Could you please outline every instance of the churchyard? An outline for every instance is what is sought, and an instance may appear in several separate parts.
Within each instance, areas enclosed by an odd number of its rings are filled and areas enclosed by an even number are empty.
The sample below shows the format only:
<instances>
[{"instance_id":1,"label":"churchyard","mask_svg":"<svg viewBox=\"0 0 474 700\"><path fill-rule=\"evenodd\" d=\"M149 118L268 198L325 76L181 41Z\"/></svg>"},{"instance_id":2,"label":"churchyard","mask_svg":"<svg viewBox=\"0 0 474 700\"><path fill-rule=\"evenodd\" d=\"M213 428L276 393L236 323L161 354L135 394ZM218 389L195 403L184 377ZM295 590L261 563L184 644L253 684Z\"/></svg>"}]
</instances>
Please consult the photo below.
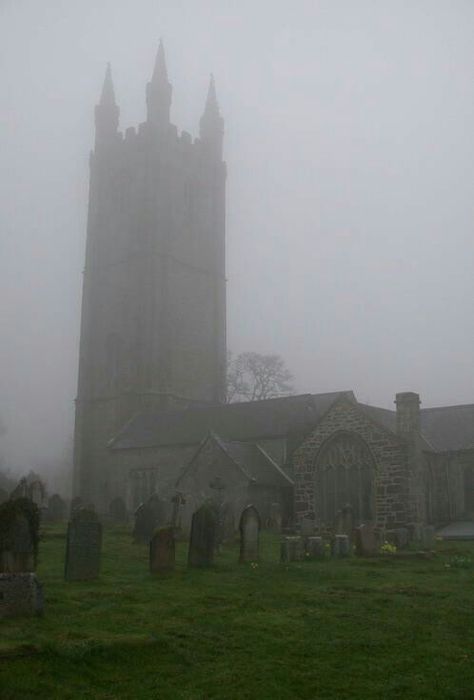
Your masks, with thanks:
<instances>
[{"instance_id":1,"label":"churchyard","mask_svg":"<svg viewBox=\"0 0 474 700\"><path fill-rule=\"evenodd\" d=\"M402 556L331 558L326 548L323 558L280 563L280 535L263 531L260 538L258 562L245 561L238 538L221 546L210 568L189 568L187 542L177 542L175 570L160 569L160 556L152 558L157 573L151 574L148 545L132 541L130 525L103 524L100 576L90 581L65 580L66 523L42 525L37 571L44 593L44 616L7 619L0 622L0 686L2 699L53 698L157 698L161 699L254 698L290 699L399 698L470 700L474 695L474 624L474 544L436 541L433 558L420 558L410 549ZM157 555L171 551L169 537L164 531Z\"/></svg>"}]
</instances>

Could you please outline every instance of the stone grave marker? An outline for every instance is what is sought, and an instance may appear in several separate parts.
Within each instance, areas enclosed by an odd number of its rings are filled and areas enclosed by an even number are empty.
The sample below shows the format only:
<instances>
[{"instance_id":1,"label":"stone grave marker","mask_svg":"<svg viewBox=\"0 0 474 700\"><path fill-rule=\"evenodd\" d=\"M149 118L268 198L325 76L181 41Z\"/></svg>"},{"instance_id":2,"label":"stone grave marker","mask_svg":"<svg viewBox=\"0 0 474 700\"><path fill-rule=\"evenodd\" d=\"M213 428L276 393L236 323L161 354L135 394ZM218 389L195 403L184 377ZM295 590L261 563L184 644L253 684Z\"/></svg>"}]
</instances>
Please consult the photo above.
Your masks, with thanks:
<instances>
[{"instance_id":1,"label":"stone grave marker","mask_svg":"<svg viewBox=\"0 0 474 700\"><path fill-rule=\"evenodd\" d=\"M150 541L149 560L151 573L164 573L172 571L175 565L175 549L174 528L171 526L160 528L155 531Z\"/></svg>"},{"instance_id":2,"label":"stone grave marker","mask_svg":"<svg viewBox=\"0 0 474 700\"><path fill-rule=\"evenodd\" d=\"M95 511L89 508L79 508L75 512L68 525L66 544L65 577L66 581L79 581L92 580L98 578L100 569L102 538L102 526L97 517Z\"/></svg>"},{"instance_id":3,"label":"stone grave marker","mask_svg":"<svg viewBox=\"0 0 474 700\"><path fill-rule=\"evenodd\" d=\"M34 573L0 573L0 619L25 615L41 615L43 612L43 598L42 587Z\"/></svg>"},{"instance_id":4,"label":"stone grave marker","mask_svg":"<svg viewBox=\"0 0 474 700\"><path fill-rule=\"evenodd\" d=\"M408 546L409 540L409 530L406 528L397 528L385 531L385 540L391 544L395 545L399 551L400 550L404 549Z\"/></svg>"},{"instance_id":5,"label":"stone grave marker","mask_svg":"<svg viewBox=\"0 0 474 700\"><path fill-rule=\"evenodd\" d=\"M378 537L375 532L373 524L362 524L354 529L354 533L355 555L362 557L367 557L374 556L378 553L379 547Z\"/></svg>"},{"instance_id":6,"label":"stone grave marker","mask_svg":"<svg viewBox=\"0 0 474 700\"><path fill-rule=\"evenodd\" d=\"M35 571L39 536L39 512L37 506L30 500L26 498L19 498L5 502L0 507L0 573L26 573Z\"/></svg>"},{"instance_id":7,"label":"stone grave marker","mask_svg":"<svg viewBox=\"0 0 474 700\"><path fill-rule=\"evenodd\" d=\"M217 541L218 514L215 506L211 503L204 503L192 516L190 540L188 554L188 565L192 567L204 567L211 566L213 562L215 549Z\"/></svg>"},{"instance_id":8,"label":"stone grave marker","mask_svg":"<svg viewBox=\"0 0 474 700\"><path fill-rule=\"evenodd\" d=\"M422 527L421 534L421 542L424 549L430 549L430 550L434 547L435 535L435 530L434 526L429 525Z\"/></svg>"},{"instance_id":9,"label":"stone grave marker","mask_svg":"<svg viewBox=\"0 0 474 700\"><path fill-rule=\"evenodd\" d=\"M302 518L300 525L300 533L303 538L306 538L315 535L315 525L314 521L308 518Z\"/></svg>"},{"instance_id":10,"label":"stone grave marker","mask_svg":"<svg viewBox=\"0 0 474 700\"><path fill-rule=\"evenodd\" d=\"M152 494L147 501L139 506L134 513L135 521L133 536L134 541L148 544L150 541L155 529L165 524L166 509L165 504L157 494Z\"/></svg>"},{"instance_id":11,"label":"stone grave marker","mask_svg":"<svg viewBox=\"0 0 474 700\"><path fill-rule=\"evenodd\" d=\"M126 522L127 518L127 511L126 506L124 501L121 497L117 497L112 499L109 505L109 514L114 523L122 523Z\"/></svg>"},{"instance_id":12,"label":"stone grave marker","mask_svg":"<svg viewBox=\"0 0 474 700\"><path fill-rule=\"evenodd\" d=\"M310 536L306 538L305 545L305 551L308 558L313 559L322 559L325 555L324 542L322 536Z\"/></svg>"},{"instance_id":13,"label":"stone grave marker","mask_svg":"<svg viewBox=\"0 0 474 700\"><path fill-rule=\"evenodd\" d=\"M300 536L284 536L281 541L280 550L280 561L283 563L289 563L295 561L301 561L304 556L304 550L303 541Z\"/></svg>"},{"instance_id":14,"label":"stone grave marker","mask_svg":"<svg viewBox=\"0 0 474 700\"><path fill-rule=\"evenodd\" d=\"M282 526L282 521L281 506L279 502L275 502L270 504L269 525L269 529L270 529L276 532L281 532Z\"/></svg>"},{"instance_id":15,"label":"stone grave marker","mask_svg":"<svg viewBox=\"0 0 474 700\"><path fill-rule=\"evenodd\" d=\"M59 522L63 520L66 516L66 503L59 494L53 494L48 500L48 505L46 514L47 518L50 522Z\"/></svg>"},{"instance_id":16,"label":"stone grave marker","mask_svg":"<svg viewBox=\"0 0 474 700\"><path fill-rule=\"evenodd\" d=\"M240 537L240 552L239 563L250 562L254 562L258 561L259 555L259 535L261 527L261 521L260 516L257 510L253 505L249 505L243 511L241 515L239 527Z\"/></svg>"},{"instance_id":17,"label":"stone grave marker","mask_svg":"<svg viewBox=\"0 0 474 700\"><path fill-rule=\"evenodd\" d=\"M349 537L345 534L336 534L332 541L331 548L332 557L337 558L348 557L350 554L350 542Z\"/></svg>"}]
</instances>

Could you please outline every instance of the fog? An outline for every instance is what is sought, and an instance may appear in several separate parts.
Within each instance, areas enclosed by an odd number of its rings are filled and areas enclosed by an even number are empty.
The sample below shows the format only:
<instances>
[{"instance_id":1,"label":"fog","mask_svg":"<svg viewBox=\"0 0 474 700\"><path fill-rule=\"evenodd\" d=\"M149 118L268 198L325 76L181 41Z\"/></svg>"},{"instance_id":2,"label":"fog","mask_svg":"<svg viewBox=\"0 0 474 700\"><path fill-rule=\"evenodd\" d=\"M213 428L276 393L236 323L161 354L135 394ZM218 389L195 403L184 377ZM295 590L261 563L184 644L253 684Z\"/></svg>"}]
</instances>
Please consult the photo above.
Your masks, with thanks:
<instances>
[{"instance_id":1,"label":"fog","mask_svg":"<svg viewBox=\"0 0 474 700\"><path fill-rule=\"evenodd\" d=\"M172 122L196 136L210 73L214 74L225 127L225 158L228 165L227 204L228 346L236 353L248 350L280 354L294 374L296 392L318 392L353 389L360 400L391 408L395 391L419 391L424 406L473 402L474 196L474 45L472 41L474 5L470 0L300 0L296 3L272 1L84 0L78 3L55 0L0 0L0 320L0 418L7 431L0 438L3 465L19 470L58 460L71 440L77 375L80 311L88 193L88 159L94 136L93 110L99 96L107 61L111 61L122 130L145 119L145 86L151 74L159 37L163 37L173 91Z\"/></svg>"}]
</instances>

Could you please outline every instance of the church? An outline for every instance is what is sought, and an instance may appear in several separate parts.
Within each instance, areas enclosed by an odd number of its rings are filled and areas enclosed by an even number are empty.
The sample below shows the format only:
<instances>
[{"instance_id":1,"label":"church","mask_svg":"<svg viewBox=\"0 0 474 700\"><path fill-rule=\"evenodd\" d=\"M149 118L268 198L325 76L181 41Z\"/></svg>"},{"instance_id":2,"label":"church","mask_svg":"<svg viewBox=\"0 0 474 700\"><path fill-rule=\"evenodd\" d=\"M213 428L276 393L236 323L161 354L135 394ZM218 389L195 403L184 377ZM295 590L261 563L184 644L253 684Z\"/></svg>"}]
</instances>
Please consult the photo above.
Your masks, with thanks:
<instances>
[{"instance_id":1,"label":"church","mask_svg":"<svg viewBox=\"0 0 474 700\"><path fill-rule=\"evenodd\" d=\"M309 518L318 528L331 528L340 510L350 504L356 523L373 523L379 531L403 527L413 532L424 523L440 524L474 517L474 405L420 408L420 397L414 392L397 393L394 411L361 404L352 391L291 396L252 402L226 404L225 163L223 159L224 126L212 76L196 139L170 122L171 89L161 42L150 81L146 87L146 120L136 128L119 131L119 113L109 66L95 114L96 138L90 161L90 186L75 426L74 494L106 513L112 500L122 498L130 512L155 492L169 505L178 493L184 505L182 515L184 529L195 507L210 497L228 508L230 522L236 523L241 509L251 502L257 507L265 524L277 508L286 525Z\"/></svg>"}]
</instances>

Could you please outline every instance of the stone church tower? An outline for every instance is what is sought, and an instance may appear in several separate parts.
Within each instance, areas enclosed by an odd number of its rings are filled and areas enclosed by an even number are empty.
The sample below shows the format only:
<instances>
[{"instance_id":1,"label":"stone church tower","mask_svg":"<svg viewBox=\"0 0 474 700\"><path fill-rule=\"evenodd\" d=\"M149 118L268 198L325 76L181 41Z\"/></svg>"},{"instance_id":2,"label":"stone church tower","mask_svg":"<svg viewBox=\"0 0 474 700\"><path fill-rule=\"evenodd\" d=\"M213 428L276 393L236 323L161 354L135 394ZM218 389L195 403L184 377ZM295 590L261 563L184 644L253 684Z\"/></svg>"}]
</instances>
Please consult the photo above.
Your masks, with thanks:
<instances>
[{"instance_id":1,"label":"stone church tower","mask_svg":"<svg viewBox=\"0 0 474 700\"><path fill-rule=\"evenodd\" d=\"M189 406L194 403L219 403L225 399L226 328L225 255L225 193L226 167L222 159L223 127L212 77L197 140L185 132L178 134L176 126L170 123L171 85L168 80L163 47L160 43L152 77L146 88L147 119L137 128L128 128L124 135L118 131L119 117L109 65L99 103L95 110L96 140L90 163L90 191L84 276L75 436L75 494L100 505L108 502L112 465L108 466L107 443L136 412Z\"/></svg>"}]
</instances>

